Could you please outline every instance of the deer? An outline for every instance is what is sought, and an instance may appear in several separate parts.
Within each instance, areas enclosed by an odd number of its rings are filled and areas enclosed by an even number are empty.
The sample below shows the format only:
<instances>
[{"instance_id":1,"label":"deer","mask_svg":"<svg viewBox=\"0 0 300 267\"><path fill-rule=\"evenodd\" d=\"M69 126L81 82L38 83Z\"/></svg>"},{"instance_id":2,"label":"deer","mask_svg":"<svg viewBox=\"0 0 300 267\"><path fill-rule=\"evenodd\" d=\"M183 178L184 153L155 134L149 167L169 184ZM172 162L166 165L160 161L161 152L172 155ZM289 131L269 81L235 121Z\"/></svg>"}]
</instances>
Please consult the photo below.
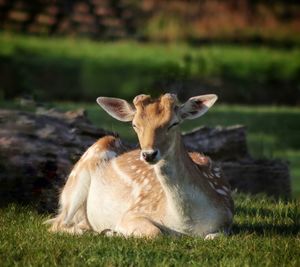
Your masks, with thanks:
<instances>
[{"instance_id":1,"label":"deer","mask_svg":"<svg viewBox=\"0 0 300 267\"><path fill-rule=\"evenodd\" d=\"M205 239L213 239L218 236L230 234L234 213L234 206L229 185L224 178L222 170L209 157L197 152L188 152L185 147L180 133L179 124L185 120L195 119L207 112L217 99L217 95L211 94L192 97L183 104L179 103L176 95L168 93L154 99L147 95L139 95L135 97L132 104L123 99L107 97L97 97L97 103L110 115L119 121L130 122L137 135L140 148L130 149L126 148L119 137L110 135L101 138L84 153L72 170L60 195L59 211L56 217L47 222L51 224L50 231L80 234L88 230L110 236L115 235L151 238L164 234L175 235L199 236Z\"/></svg>"}]
</instances>

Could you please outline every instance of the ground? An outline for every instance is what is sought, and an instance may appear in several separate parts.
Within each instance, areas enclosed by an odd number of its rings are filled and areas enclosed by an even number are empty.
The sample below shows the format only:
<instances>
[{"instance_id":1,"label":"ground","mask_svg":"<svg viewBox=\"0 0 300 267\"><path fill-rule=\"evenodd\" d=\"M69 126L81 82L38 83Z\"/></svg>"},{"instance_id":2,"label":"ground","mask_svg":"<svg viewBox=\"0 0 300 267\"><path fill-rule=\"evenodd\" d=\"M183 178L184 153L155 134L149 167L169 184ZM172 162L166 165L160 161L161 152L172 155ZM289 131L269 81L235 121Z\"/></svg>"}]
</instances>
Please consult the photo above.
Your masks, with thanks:
<instances>
[{"instance_id":1,"label":"ground","mask_svg":"<svg viewBox=\"0 0 300 267\"><path fill-rule=\"evenodd\" d=\"M200 238L190 237L162 237L152 240L116 237L106 237L89 233L79 236L75 236L64 234L54 234L46 232L46 226L41 223L49 216L38 214L30 208L13 205L0 210L0 258L1 266L231 266L300 266L300 223L299 202L293 201L286 203L282 201L276 202L262 196L252 197L237 195L235 199L236 203L236 213L232 235L228 237L222 237L218 239L206 241Z\"/></svg>"},{"instance_id":2,"label":"ground","mask_svg":"<svg viewBox=\"0 0 300 267\"><path fill-rule=\"evenodd\" d=\"M269 199L263 196L252 197L243 195L235 195L236 211L232 235L209 241L193 237L163 237L151 240L115 237L109 238L91 233L87 233L82 236L74 236L63 234L54 234L48 233L43 221L51 215L38 215L33 208L11 205L0 209L0 260L1 266L231 266L300 266L300 190L299 173L300 145L299 141L300 127L299 123L300 107L255 107L224 105L217 105L204 116L198 120L183 125L183 131L202 125L214 126L219 124L224 125L243 124L248 126L248 142L250 151L257 157L279 157L290 161L293 189L293 199L286 202ZM111 130L121 132L124 137L130 140L134 140L134 134L129 123L119 123L100 110L95 103L86 104L82 103L56 103L51 105L65 110L82 107L87 109L89 118L97 125ZM13 107L14 103L5 103L6 107Z\"/></svg>"}]
</instances>

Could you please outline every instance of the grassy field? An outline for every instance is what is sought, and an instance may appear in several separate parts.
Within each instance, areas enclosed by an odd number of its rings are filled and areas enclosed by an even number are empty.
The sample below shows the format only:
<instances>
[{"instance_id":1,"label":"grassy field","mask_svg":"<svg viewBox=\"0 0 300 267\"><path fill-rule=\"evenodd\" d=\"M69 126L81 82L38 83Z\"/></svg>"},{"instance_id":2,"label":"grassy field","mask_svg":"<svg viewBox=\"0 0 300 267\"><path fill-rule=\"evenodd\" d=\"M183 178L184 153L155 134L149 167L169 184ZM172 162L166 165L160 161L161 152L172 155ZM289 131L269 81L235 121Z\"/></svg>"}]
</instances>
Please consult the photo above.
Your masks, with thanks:
<instances>
[{"instance_id":1,"label":"grassy field","mask_svg":"<svg viewBox=\"0 0 300 267\"><path fill-rule=\"evenodd\" d=\"M200 238L186 237L179 238L171 237L165 237L151 240L115 237L110 238L89 233L79 236L72 236L64 234L51 234L46 231L46 227L42 223L46 217L39 215L31 209L13 205L6 208L0 209L0 260L1 266L141 266L236 266L273 266L300 266L300 223L299 202L274 202L261 196L254 198L243 196L236 196L236 213L232 236L209 241L205 241Z\"/></svg>"},{"instance_id":2,"label":"grassy field","mask_svg":"<svg viewBox=\"0 0 300 267\"><path fill-rule=\"evenodd\" d=\"M262 80L272 75L282 79L292 79L297 78L300 63L299 59L300 53L300 48L297 46L288 50L272 48L265 46L211 45L207 46L193 47L183 43L172 43L168 45L164 45L152 43L140 43L132 41L104 42L99 42L83 39L59 38L44 38L0 33L0 56L18 56L30 54L32 57L39 56L40 60L44 60L46 65L51 59L69 63L76 63L72 60L78 60L77 63L84 62L104 63L108 65L115 64L114 66L130 63L140 65L141 70L145 65L162 70L169 63L173 63L190 75L211 76L216 76L226 70L227 74L233 76L240 78L251 76L255 79Z\"/></svg>"},{"instance_id":3,"label":"grassy field","mask_svg":"<svg viewBox=\"0 0 300 267\"><path fill-rule=\"evenodd\" d=\"M222 101L234 103L290 103L295 104L299 99L298 89L300 81L300 47L295 47L288 50L261 46L217 45L195 47L184 44L175 44L165 45L141 43L127 41L119 42L98 42L82 39L60 38L42 38L0 33L0 96L13 97L22 93L29 93L41 99L52 100L59 99L83 101L94 99L99 90L105 95L112 95L122 97L131 97L141 92L149 92L159 94L158 90L180 90L184 94L186 90L190 90L187 80L197 84L193 90L203 87L218 91L222 96Z\"/></svg>"},{"instance_id":4,"label":"grassy field","mask_svg":"<svg viewBox=\"0 0 300 267\"><path fill-rule=\"evenodd\" d=\"M293 194L293 200L275 202L262 196L253 197L235 196L237 209L232 236L211 241L191 237L175 238L167 237L150 240L123 239L119 237L109 238L88 233L82 236L57 235L49 234L42 222L46 219L46 215L39 215L32 208L13 205L0 209L0 266L176 266L300 266L300 213L299 209L300 185L300 107L292 107L229 105L217 103L205 116L196 120L187 122L182 125L182 130L186 131L205 124L209 126L241 124L247 126L249 151L257 158L280 158L290 162ZM128 42L114 43L98 43L84 40L62 39L48 39L0 34L0 100L14 89L16 94L26 92L45 99L89 99L95 99L99 94L129 98L142 90L147 91L155 81L172 79L178 76L183 79L188 78L225 78L239 85L232 91L237 100L250 101L256 95L263 95L268 98L278 93L272 86L265 90L261 90L266 85L289 84L280 91L287 97L297 97L294 93L284 88L299 88L300 58L300 49L295 47L292 51L260 47L208 46L193 48L182 44L178 46L166 46L141 44ZM125 138L132 141L136 138L130 124L118 122L102 111L95 103L54 102L48 106L64 110L85 108L91 121L99 127L118 132ZM0 101L0 107L12 108L17 107L16 103ZM13 79L7 82L6 76Z\"/></svg>"},{"instance_id":5,"label":"grassy field","mask_svg":"<svg viewBox=\"0 0 300 267\"><path fill-rule=\"evenodd\" d=\"M109 238L88 233L82 236L56 235L48 233L42 222L49 216L37 214L32 208L13 205L0 209L0 266L7 266L231 266L300 266L300 204L299 200L300 190L299 173L300 145L299 141L300 127L299 122L300 108L294 107L257 107L222 105L216 105L202 118L183 124L183 130L188 130L201 125L222 125L243 124L248 126L248 142L250 151L257 157L280 158L290 161L291 165L294 199L287 202L280 201L276 202L263 196L252 197L241 195L235 195L236 211L232 236L210 241L205 241L199 238L187 237L178 238L166 237L150 240L125 239L120 237ZM121 136L131 141L136 140L129 124L117 122L105 113L94 103L64 103L60 102L48 105L64 110L80 108L85 108L91 121L101 127L121 133ZM16 107L15 103L3 102L0 106L9 108Z\"/></svg>"}]
</instances>

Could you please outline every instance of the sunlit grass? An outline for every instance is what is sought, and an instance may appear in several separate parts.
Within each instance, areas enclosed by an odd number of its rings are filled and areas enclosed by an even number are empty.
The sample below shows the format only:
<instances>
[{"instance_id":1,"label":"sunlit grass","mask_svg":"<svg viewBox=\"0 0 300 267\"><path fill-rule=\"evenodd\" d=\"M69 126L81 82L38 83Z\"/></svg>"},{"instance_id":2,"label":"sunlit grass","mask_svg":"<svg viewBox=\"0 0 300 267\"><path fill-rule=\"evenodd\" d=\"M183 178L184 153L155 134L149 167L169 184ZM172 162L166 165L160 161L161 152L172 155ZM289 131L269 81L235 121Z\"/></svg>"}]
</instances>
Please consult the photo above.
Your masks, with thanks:
<instances>
[{"instance_id":1,"label":"sunlit grass","mask_svg":"<svg viewBox=\"0 0 300 267\"><path fill-rule=\"evenodd\" d=\"M90 40L58 38L47 39L30 37L31 38L15 35L11 36L7 35L0 35L0 39L2 43L3 49L2 53L8 55L18 52L18 49L41 55L46 58L73 59L95 62L105 60L109 63L114 61L126 64L130 63L145 64L152 66L156 66L163 65L168 62L176 64L182 71L191 76L198 75L204 76L221 75L226 71L226 75L242 78L246 78L250 75L256 80L262 81L268 78L269 74L278 78L280 77L284 80L291 79L298 76L299 68L300 49L296 48L288 51L269 48L267 47L243 47L231 45L220 46L216 45L204 46L197 48L191 47L183 43L177 44L162 45L150 43L151 44L141 44L133 41L107 42L94 42Z\"/></svg>"},{"instance_id":2,"label":"sunlit grass","mask_svg":"<svg viewBox=\"0 0 300 267\"><path fill-rule=\"evenodd\" d=\"M236 213L232 236L210 241L205 241L200 238L186 237L181 238L165 237L152 240L126 239L118 237L110 238L87 233L82 236L58 235L48 233L42 222L46 219L46 215L38 215L33 209L14 205L0 209L0 260L1 266L231 266L300 266L300 206L299 199L288 201L275 201L260 195L254 197L235 195ZM216 105L202 118L182 124L182 130L188 130L203 125L215 126L220 125L245 124L248 129L248 145L251 152L255 157L281 158L290 161L294 196L300 195L300 166L300 147L298 139L300 125L297 124L300 112L300 108L279 107L257 107L222 105ZM61 103L48 104L48 107L54 107L64 110L83 108L87 110L89 119L98 126L110 130L117 131L124 137L131 141L137 141L130 124L117 122L100 109L96 103ZM0 105L7 108L18 107L16 103L5 102Z\"/></svg>"},{"instance_id":3,"label":"sunlit grass","mask_svg":"<svg viewBox=\"0 0 300 267\"><path fill-rule=\"evenodd\" d=\"M288 94L296 94L296 88L299 84L300 62L300 50L298 46L288 50L268 47L228 45L206 45L195 47L183 43L175 44L164 44L142 43L130 41L112 42L99 42L83 39L61 38L46 38L0 33L0 62L9 76L5 77L6 83L0 87L0 94L9 95L16 95L20 93L29 93L43 99L55 99L92 100L100 90L102 94L126 97L131 97L140 92L148 92L160 94L162 90L156 90L152 88L165 90L164 84L171 84L175 82L196 81L206 84L224 83L218 86L226 91L220 91L232 102L255 103L259 100L266 102L275 101L279 102L280 96L285 97L281 90L286 90ZM285 99L285 102L296 102ZM12 82L15 86L10 86Z\"/></svg>"},{"instance_id":4,"label":"sunlit grass","mask_svg":"<svg viewBox=\"0 0 300 267\"><path fill-rule=\"evenodd\" d=\"M31 209L13 205L6 208L0 209L0 258L1 266L231 266L300 266L300 225L299 202L276 202L262 196L255 197L235 196L236 213L232 236L205 242L202 238L188 237L177 238L171 237L163 237L151 240L115 237L110 238L87 233L82 236L75 236L64 234L51 234L46 231L46 227L42 223L47 217L39 215Z\"/></svg>"}]
</instances>

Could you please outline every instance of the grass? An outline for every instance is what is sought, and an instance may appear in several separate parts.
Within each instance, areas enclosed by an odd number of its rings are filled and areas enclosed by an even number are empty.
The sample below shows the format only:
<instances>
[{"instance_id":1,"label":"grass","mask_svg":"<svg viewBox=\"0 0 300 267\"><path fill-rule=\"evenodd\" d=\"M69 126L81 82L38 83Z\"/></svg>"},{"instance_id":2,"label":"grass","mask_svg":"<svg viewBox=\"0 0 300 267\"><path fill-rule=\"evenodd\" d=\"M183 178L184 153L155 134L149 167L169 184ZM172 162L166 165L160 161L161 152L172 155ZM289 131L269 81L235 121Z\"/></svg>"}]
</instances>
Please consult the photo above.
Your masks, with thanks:
<instances>
[{"instance_id":1,"label":"grass","mask_svg":"<svg viewBox=\"0 0 300 267\"><path fill-rule=\"evenodd\" d=\"M151 240L115 237L110 238L88 233L81 236L74 236L63 234L49 234L42 222L46 219L45 215L40 215L28 207L22 207L14 205L0 209L0 258L1 266L146 266L261 266L300 266L300 223L299 202L275 202L262 196L257 197L235 196L236 213L232 236L210 241L205 241L200 238L186 237L179 238L171 237L163 237Z\"/></svg>"},{"instance_id":2,"label":"grass","mask_svg":"<svg viewBox=\"0 0 300 267\"><path fill-rule=\"evenodd\" d=\"M257 157L280 157L290 161L293 180L293 192L296 198L287 202L272 200L261 195L253 197L242 195L235 195L236 211L232 236L210 241L205 241L200 238L188 237L177 238L173 237L162 237L152 240L115 237L111 238L87 233L81 236L74 236L63 234L49 234L42 222L49 216L37 214L32 208L12 205L0 209L0 260L1 266L205 266L300 266L300 201L298 197L300 192L299 173L300 146L299 141L300 126L298 120L300 113L300 107L257 107L222 105L217 105L204 116L198 120L183 124L183 130L188 130L200 125L230 125L238 123L247 125L249 149ZM48 105L65 110L85 107L92 122L101 127L119 132L124 137L131 141L136 140L129 124L118 122L112 119L94 103L64 103L60 102ZM5 102L0 105L7 108L17 107L16 103Z\"/></svg>"},{"instance_id":3,"label":"grass","mask_svg":"<svg viewBox=\"0 0 300 267\"><path fill-rule=\"evenodd\" d=\"M185 131L204 124L208 126L242 124L247 126L249 151L256 157L280 158L290 161L294 200L287 202L276 202L263 196L252 197L244 196L236 196L236 214L232 237L210 241L189 237L177 238L167 237L150 240L124 239L119 237L109 238L88 233L82 236L54 235L47 232L43 222L47 216L37 214L32 208L13 205L0 209L0 266L185 266L189 265L200 266L300 266L300 216L299 212L300 180L300 140L299 107L246 106L221 104L216 106L200 119L185 123L181 128ZM196 48L192 48L182 44L166 46L141 44L131 42L111 43L98 43L84 40L66 39L48 39L0 34L0 64L4 66L0 76L1 81L0 92L10 93L14 89L19 93L38 93L42 96L60 97L65 100L74 97L81 100L90 98L94 99L99 95L116 95L129 98L141 90L149 88L157 80L171 79L178 76L185 78L228 78L241 84L240 91L234 91L234 95L252 99L254 90L271 98L270 91L259 91L253 84L262 86L270 81L274 83L295 81L299 84L300 62L300 51L297 47L290 51L259 47L216 46ZM130 141L136 140L129 124L117 122L104 113L96 104L57 102L51 105L63 109L85 108L91 121L101 127L118 132ZM5 86L6 76L10 75L9 66L12 67L12 82ZM1 107L16 107L16 103L2 102ZM287 97L297 97L289 91L282 90ZM247 91L247 82L251 90Z\"/></svg>"},{"instance_id":4,"label":"grass","mask_svg":"<svg viewBox=\"0 0 300 267\"><path fill-rule=\"evenodd\" d=\"M294 77L299 72L299 64L300 48L296 47L289 50L279 49L261 46L257 46L213 45L197 47L192 47L183 43L176 43L165 45L150 43L140 43L132 41L106 42L97 42L85 39L57 38L51 38L33 37L11 34L1 34L0 35L1 50L0 55L11 56L23 52L31 53L45 59L75 59L85 61L100 61L107 60L107 64L113 61L124 62L137 62L152 65L162 65L165 63L172 62L182 67L189 61L190 73L197 75L215 75L222 71L224 68L241 78L247 76L255 74L262 75L267 71L273 69L271 65L275 65L274 71L284 79Z\"/></svg>"},{"instance_id":5,"label":"grass","mask_svg":"<svg viewBox=\"0 0 300 267\"><path fill-rule=\"evenodd\" d=\"M300 48L298 47L288 50L254 46L250 47L231 45L216 45L196 47L192 47L185 44L162 45L156 44L143 44L131 41L115 42L96 42L82 39L58 38L42 38L5 34L1 33L0 38L0 69L2 73L0 91L7 97L22 93L31 93L45 99L56 99L89 100L94 99L99 91L104 95L112 95L126 97L131 97L142 91L155 93L157 88L168 87L162 89L169 90L174 81L178 81L174 90L187 80L193 80L205 82L214 88L218 88L225 101L256 103L261 99L264 103L285 101L286 102L295 103L299 96L296 88L299 84L300 64ZM287 98L286 94L293 94L295 98Z\"/></svg>"}]
</instances>

